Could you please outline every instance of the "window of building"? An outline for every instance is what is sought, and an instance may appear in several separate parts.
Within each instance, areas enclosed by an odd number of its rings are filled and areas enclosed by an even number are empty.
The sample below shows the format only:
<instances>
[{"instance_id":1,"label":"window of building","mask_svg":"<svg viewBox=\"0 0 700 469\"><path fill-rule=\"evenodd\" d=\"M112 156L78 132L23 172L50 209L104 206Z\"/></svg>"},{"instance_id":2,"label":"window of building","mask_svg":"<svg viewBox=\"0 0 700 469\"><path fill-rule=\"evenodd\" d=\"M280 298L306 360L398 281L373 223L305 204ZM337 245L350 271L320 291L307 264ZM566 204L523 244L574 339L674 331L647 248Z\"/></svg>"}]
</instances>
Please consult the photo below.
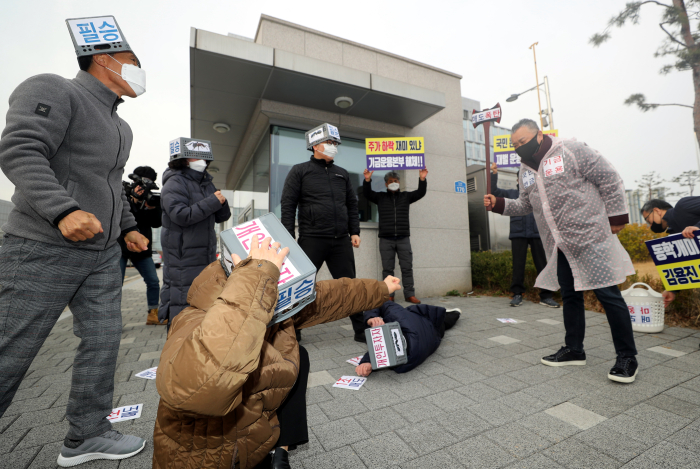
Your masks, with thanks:
<instances>
[{"instance_id":1,"label":"window of building","mask_svg":"<svg viewBox=\"0 0 700 469\"><path fill-rule=\"evenodd\" d=\"M271 161L270 184L270 210L281 218L281 198L285 180L293 165L308 161L312 152L306 149L305 131L276 126L272 126L271 131ZM335 159L337 165L348 171L354 191L358 198L359 220L377 222L378 218L376 205L366 200L363 195L362 186L364 179L363 172L366 166L365 141L343 137L342 143L338 148L339 152ZM383 177L388 171L375 171L372 178L372 188L376 191L386 190Z\"/></svg>"},{"instance_id":2,"label":"window of building","mask_svg":"<svg viewBox=\"0 0 700 469\"><path fill-rule=\"evenodd\" d=\"M238 225L238 215L252 203L254 208L253 215L255 218L269 212L270 165L270 137L266 134L260 142L252 158L245 169L242 177L234 190L232 199L229 202L232 214L231 221L231 226Z\"/></svg>"}]
</instances>

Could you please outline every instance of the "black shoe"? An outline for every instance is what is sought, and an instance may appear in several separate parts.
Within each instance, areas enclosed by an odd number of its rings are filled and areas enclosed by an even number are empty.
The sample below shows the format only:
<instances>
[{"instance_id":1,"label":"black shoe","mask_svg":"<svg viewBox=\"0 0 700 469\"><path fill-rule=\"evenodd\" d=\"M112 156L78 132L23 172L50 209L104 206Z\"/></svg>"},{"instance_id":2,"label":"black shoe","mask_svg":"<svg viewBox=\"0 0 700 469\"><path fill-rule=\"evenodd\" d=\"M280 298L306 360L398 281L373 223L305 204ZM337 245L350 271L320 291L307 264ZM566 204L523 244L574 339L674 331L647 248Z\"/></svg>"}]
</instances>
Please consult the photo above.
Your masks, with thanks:
<instances>
[{"instance_id":1,"label":"black shoe","mask_svg":"<svg viewBox=\"0 0 700 469\"><path fill-rule=\"evenodd\" d=\"M271 469L291 469L288 458L288 452L284 449L278 447L272 456L272 460Z\"/></svg>"},{"instance_id":2,"label":"black shoe","mask_svg":"<svg viewBox=\"0 0 700 469\"><path fill-rule=\"evenodd\" d=\"M622 383L630 383L634 382L638 371L638 363L635 357L617 357L616 363L609 372L608 377L610 380Z\"/></svg>"},{"instance_id":3,"label":"black shoe","mask_svg":"<svg viewBox=\"0 0 700 469\"><path fill-rule=\"evenodd\" d=\"M510 306L515 307L517 307L521 305L523 300L523 298L521 294L515 294L511 302L510 301Z\"/></svg>"},{"instance_id":4,"label":"black shoe","mask_svg":"<svg viewBox=\"0 0 700 469\"><path fill-rule=\"evenodd\" d=\"M300 330L296 329L295 332L297 342L300 342L302 339Z\"/></svg>"},{"instance_id":5,"label":"black shoe","mask_svg":"<svg viewBox=\"0 0 700 469\"><path fill-rule=\"evenodd\" d=\"M366 337L364 332L360 333L355 333L354 338L355 341L358 342L362 343L366 343Z\"/></svg>"},{"instance_id":6,"label":"black shoe","mask_svg":"<svg viewBox=\"0 0 700 469\"><path fill-rule=\"evenodd\" d=\"M559 351L552 355L541 358L542 363L549 366L553 366L586 365L586 357L585 352L575 352L564 345Z\"/></svg>"}]
</instances>

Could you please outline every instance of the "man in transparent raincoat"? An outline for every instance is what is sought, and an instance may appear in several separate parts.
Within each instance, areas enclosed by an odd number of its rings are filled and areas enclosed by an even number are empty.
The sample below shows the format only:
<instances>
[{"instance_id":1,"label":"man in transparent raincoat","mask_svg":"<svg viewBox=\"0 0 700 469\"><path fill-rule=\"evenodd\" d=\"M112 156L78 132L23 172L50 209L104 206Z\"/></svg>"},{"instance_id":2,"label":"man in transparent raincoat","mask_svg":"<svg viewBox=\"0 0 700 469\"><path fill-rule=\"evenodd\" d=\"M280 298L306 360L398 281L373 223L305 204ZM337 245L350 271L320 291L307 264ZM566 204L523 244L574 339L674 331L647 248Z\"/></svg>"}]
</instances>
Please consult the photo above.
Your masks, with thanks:
<instances>
[{"instance_id":1,"label":"man in transparent raincoat","mask_svg":"<svg viewBox=\"0 0 700 469\"><path fill-rule=\"evenodd\" d=\"M596 151L575 139L552 138L542 134L534 120L523 119L513 127L511 135L512 144L521 158L520 183L520 198L512 200L486 195L484 201L486 207L506 216L522 216L533 212L547 253L548 263L537 279L536 287L554 291L561 287L564 306L565 345L555 354L542 358L542 363L549 366L586 365L586 357L583 346L585 330L584 290L592 290L605 309L618 359L608 375L611 380L624 383L633 383L637 374L636 350L628 308L617 286L635 272L629 256L615 235L629 222L623 181L612 165Z\"/></svg>"}]
</instances>

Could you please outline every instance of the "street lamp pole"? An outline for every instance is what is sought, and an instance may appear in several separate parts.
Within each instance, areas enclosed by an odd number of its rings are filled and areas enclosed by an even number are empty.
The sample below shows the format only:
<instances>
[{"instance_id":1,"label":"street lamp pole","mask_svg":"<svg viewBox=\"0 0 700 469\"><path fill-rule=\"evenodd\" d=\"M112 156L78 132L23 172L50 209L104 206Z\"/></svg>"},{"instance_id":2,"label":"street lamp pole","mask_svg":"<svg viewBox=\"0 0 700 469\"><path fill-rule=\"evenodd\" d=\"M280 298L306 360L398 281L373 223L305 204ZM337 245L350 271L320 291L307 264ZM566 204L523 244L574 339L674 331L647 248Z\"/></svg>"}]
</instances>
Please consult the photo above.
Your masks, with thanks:
<instances>
[{"instance_id":1,"label":"street lamp pole","mask_svg":"<svg viewBox=\"0 0 700 469\"><path fill-rule=\"evenodd\" d=\"M542 116L542 111L540 95L539 84L538 73L537 68L536 57L535 46L538 45L538 42L532 44L529 48L533 50L533 54L536 76L536 83L538 99L539 113L541 128L545 128L544 127Z\"/></svg>"},{"instance_id":2,"label":"street lamp pole","mask_svg":"<svg viewBox=\"0 0 700 469\"><path fill-rule=\"evenodd\" d=\"M546 75L544 78L544 83L545 91L547 106L547 114L549 118L549 128L551 129L555 129L556 127L554 126L550 95L548 82L548 78Z\"/></svg>"}]
</instances>

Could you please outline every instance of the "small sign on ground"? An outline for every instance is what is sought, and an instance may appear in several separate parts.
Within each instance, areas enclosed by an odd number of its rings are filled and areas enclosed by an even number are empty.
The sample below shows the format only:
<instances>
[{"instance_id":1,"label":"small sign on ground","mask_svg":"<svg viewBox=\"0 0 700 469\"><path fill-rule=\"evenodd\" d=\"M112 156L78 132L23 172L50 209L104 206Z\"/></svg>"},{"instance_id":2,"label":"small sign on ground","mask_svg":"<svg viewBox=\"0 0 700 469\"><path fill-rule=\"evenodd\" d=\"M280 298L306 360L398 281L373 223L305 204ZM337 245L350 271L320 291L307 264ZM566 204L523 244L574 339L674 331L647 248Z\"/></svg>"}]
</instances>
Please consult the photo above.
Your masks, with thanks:
<instances>
[{"instance_id":1,"label":"small sign on ground","mask_svg":"<svg viewBox=\"0 0 700 469\"><path fill-rule=\"evenodd\" d=\"M140 418L142 412L143 404L138 404L136 405L132 405L115 408L107 418L110 422L114 423L122 421L135 419Z\"/></svg>"},{"instance_id":2,"label":"small sign on ground","mask_svg":"<svg viewBox=\"0 0 700 469\"><path fill-rule=\"evenodd\" d=\"M153 367L140 372L134 375L136 377L153 380L157 378L156 377L157 367Z\"/></svg>"},{"instance_id":3,"label":"small sign on ground","mask_svg":"<svg viewBox=\"0 0 700 469\"><path fill-rule=\"evenodd\" d=\"M355 390L360 389L365 382L366 382L367 378L352 376L343 376L337 380L333 387Z\"/></svg>"}]
</instances>

